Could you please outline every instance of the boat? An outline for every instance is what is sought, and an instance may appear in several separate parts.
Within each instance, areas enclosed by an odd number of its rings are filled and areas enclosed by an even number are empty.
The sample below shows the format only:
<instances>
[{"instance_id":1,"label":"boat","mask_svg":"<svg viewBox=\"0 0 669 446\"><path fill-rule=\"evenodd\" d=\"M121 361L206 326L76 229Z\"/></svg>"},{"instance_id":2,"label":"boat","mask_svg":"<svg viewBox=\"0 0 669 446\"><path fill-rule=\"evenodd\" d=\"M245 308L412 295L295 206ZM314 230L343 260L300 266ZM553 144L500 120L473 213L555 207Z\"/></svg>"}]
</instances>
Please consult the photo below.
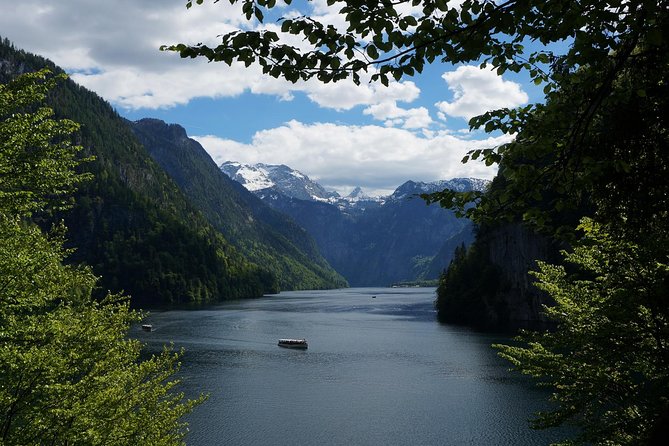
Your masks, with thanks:
<instances>
[{"instance_id":1,"label":"boat","mask_svg":"<svg viewBox=\"0 0 669 446\"><path fill-rule=\"evenodd\" d=\"M279 339L278 346L286 348L299 349L308 349L308 344L305 339Z\"/></svg>"},{"instance_id":2,"label":"boat","mask_svg":"<svg viewBox=\"0 0 669 446\"><path fill-rule=\"evenodd\" d=\"M143 324L141 327L143 331L145 331L149 332L153 331L153 326L150 324Z\"/></svg>"}]
</instances>

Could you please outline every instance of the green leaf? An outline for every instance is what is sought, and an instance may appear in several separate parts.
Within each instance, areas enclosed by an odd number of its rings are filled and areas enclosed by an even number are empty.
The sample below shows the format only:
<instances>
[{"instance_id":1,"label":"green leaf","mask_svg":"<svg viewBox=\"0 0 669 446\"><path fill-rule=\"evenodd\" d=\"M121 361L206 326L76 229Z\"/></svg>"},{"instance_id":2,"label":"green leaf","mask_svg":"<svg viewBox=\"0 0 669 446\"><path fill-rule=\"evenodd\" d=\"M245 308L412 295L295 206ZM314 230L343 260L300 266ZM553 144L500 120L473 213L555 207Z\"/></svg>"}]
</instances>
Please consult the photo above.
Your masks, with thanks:
<instances>
[{"instance_id":1,"label":"green leaf","mask_svg":"<svg viewBox=\"0 0 669 446\"><path fill-rule=\"evenodd\" d=\"M370 58L374 60L378 59L379 55L379 54L376 48L373 44L369 44L366 49L367 54Z\"/></svg>"},{"instance_id":2,"label":"green leaf","mask_svg":"<svg viewBox=\"0 0 669 446\"><path fill-rule=\"evenodd\" d=\"M661 46L663 41L663 35L662 31L658 28L651 28L647 33L647 40L648 44L655 46Z\"/></svg>"}]
</instances>

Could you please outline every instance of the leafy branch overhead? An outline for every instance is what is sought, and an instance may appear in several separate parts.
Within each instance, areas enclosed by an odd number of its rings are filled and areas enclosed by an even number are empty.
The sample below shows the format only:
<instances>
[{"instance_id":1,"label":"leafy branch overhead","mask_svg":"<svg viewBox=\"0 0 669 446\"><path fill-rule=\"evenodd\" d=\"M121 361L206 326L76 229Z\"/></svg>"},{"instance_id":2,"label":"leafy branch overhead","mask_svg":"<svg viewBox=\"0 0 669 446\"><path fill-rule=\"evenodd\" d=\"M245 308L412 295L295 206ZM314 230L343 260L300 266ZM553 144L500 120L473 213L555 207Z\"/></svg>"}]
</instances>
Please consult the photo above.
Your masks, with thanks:
<instances>
[{"instance_id":1,"label":"leafy branch overhead","mask_svg":"<svg viewBox=\"0 0 669 446\"><path fill-rule=\"evenodd\" d=\"M588 2L511 0L503 2L468 0L461 3L442 0L382 0L375 2L359 0L328 0L327 5L337 9L346 22L347 28L342 30L308 15L280 19L281 29L280 34L257 25L254 29L234 31L221 36L221 42L218 46L179 44L162 47L166 50L177 51L184 57L205 57L211 61L259 63L266 74L295 82L316 76L322 82L336 81L350 77L360 83L360 72L372 71L372 80L387 84L391 77L397 80L407 75L411 76L422 71L426 63L441 62L457 63L477 62L494 67L498 72L527 70L537 84L551 81L550 76L573 68L607 58L609 53L625 46L631 32L639 30L639 20L643 21L644 34L654 41L661 37L661 27L653 25L652 17L663 7L655 2L593 1ZM245 19L262 25L266 12L282 6L273 0L229 0L231 4L241 3ZM557 54L545 49L528 50L530 42L537 41L544 45L566 40L573 39L573 44L566 54ZM304 44L299 48L283 43L287 35L301 36ZM187 1L188 8L205 0ZM545 92L551 92L556 83L548 83Z\"/></svg>"},{"instance_id":2,"label":"leafy branch overhead","mask_svg":"<svg viewBox=\"0 0 669 446\"><path fill-rule=\"evenodd\" d=\"M509 219L522 206L525 220L539 227L559 226L552 215L536 204L550 201L550 206L568 210L581 205L580 191L590 189L598 178L585 148L590 130L599 121L601 110L617 100L611 97L623 79L647 66L667 65L662 55L667 43L662 31L667 27L668 6L666 1L630 0L545 1L513 0L498 2L490 0L466 0L460 3L441 0L381 0L373 2L358 0L328 0L326 4L344 20L345 27L325 22L316 13L306 16L310 1L293 10L273 0L229 0L231 4L239 4L249 26L221 35L219 45L181 43L162 46L163 50L175 51L185 58L205 57L208 61L260 66L264 74L294 82L315 78L325 83L351 79L358 84L365 79L384 84L421 73L427 64L444 62L452 64L472 63L495 70L500 75L508 71L525 73L536 85L543 85L544 102L515 109L493 110L470 121L470 128L521 136L513 142L494 149L473 151L466 159L480 159L488 165L499 164L511 185L506 194L482 201L490 205L487 214ZM484 218L483 214L466 204L481 197L452 196L447 191L430 196L428 201L440 203L475 218ZM647 79L632 87L634 94L644 98L652 96L657 79ZM281 27L266 25L266 17L284 14L278 21ZM205 0L190 0L186 7L195 7ZM513 156L530 162L503 162ZM604 153L598 160L606 163L613 158Z\"/></svg>"},{"instance_id":3,"label":"leafy branch overhead","mask_svg":"<svg viewBox=\"0 0 669 446\"><path fill-rule=\"evenodd\" d=\"M240 5L249 26L221 36L218 46L179 44L162 47L188 57L259 66L265 74L293 82L315 78L324 83L345 80L388 83L419 74L430 63L475 64L494 70L501 75L508 71L521 73L543 88L544 100L515 109L492 110L470 120L470 128L513 135L515 139L496 148L473 150L462 161L477 160L500 168L487 193L438 192L423 197L476 219L482 232L503 222L521 220L574 248L565 258L570 268L541 264L537 275L542 289L557 303L544 311L557 325L555 331L526 335L519 340L525 345L497 347L517 368L552 387L555 410L539 417L539 428L574 423L580 428L575 437L562 444L665 444L669 417L669 386L667 378L667 255L669 243L669 39L669 0L468 0L452 2L441 0L328 0L326 4L344 20L343 27L322 21L326 15L305 15L310 3L302 3L298 11L283 7L279 27L262 23L279 4L272 1L229 0ZM465 287L457 287L458 269L476 272L476 280L493 288L497 270L486 273L486 253L481 244L478 251L462 252L446 274L446 289L455 290L455 307L476 308L469 278Z\"/></svg>"}]
</instances>

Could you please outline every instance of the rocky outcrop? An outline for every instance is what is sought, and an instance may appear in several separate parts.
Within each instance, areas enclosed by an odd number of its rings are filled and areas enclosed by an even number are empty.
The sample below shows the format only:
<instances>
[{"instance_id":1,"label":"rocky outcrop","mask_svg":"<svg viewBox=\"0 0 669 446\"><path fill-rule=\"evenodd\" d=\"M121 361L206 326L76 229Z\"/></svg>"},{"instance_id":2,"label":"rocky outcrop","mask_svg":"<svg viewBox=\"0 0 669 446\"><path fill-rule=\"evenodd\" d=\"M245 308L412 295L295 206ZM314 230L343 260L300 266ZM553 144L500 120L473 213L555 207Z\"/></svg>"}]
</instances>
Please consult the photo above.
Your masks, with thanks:
<instances>
[{"instance_id":1,"label":"rocky outcrop","mask_svg":"<svg viewBox=\"0 0 669 446\"><path fill-rule=\"evenodd\" d=\"M518 223L511 223L483 229L478 232L476 240L467 251L463 246L456 251L455 258L441 278L436 305L439 319L444 322L476 326L481 328L512 329L523 327L535 327L545 325L547 321L543 314L543 306L552 304L551 298L534 286L535 278L528 272L537 269L537 261L557 262L559 250L557 244L547 237L535 233Z\"/></svg>"},{"instance_id":2,"label":"rocky outcrop","mask_svg":"<svg viewBox=\"0 0 669 446\"><path fill-rule=\"evenodd\" d=\"M533 325L546 322L542 312L543 305L552 303L549 297L533 285L535 278L528 272L537 269L537 260L544 261L556 261L558 250L556 244L546 237L531 231L520 224L514 223L504 225L492 230L485 236L487 240L485 244L488 258L500 273L503 285L491 299L495 302L503 303L500 307L505 309L505 313L489 315L498 321L521 326Z\"/></svg>"}]
</instances>

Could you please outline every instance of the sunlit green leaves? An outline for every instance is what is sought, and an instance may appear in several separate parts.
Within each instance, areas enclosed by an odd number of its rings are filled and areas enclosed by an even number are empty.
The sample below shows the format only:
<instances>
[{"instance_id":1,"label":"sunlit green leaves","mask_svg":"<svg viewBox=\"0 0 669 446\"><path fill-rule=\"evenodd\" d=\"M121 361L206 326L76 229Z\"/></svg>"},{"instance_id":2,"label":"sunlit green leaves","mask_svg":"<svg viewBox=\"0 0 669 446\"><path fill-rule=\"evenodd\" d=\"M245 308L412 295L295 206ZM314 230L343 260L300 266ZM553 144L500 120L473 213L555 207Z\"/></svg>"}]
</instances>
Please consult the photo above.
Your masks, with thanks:
<instances>
[{"instance_id":1,"label":"sunlit green leaves","mask_svg":"<svg viewBox=\"0 0 669 446\"><path fill-rule=\"evenodd\" d=\"M78 183L89 178L88 175L74 173L74 168L84 160L78 158L81 147L71 144L70 135L78 129L78 125L68 120L55 120L51 109L37 106L45 98L48 91L60 77L52 77L47 69L38 72L27 74L8 84L0 84L0 208L12 213L27 214L44 209L48 204L53 208L61 208L67 205L66 195L72 192Z\"/></svg>"},{"instance_id":2,"label":"sunlit green leaves","mask_svg":"<svg viewBox=\"0 0 669 446\"><path fill-rule=\"evenodd\" d=\"M142 359L140 343L127 337L131 324L138 322L142 315L130 310L127 296L109 295L100 302L92 298L92 291L98 281L87 267L63 264L70 251L63 249L65 228L60 225L47 235L25 218L32 212L62 207L65 198L85 177L74 173L81 160L76 158L80 148L70 144L71 135L79 126L69 121L53 119L53 111L41 106L49 89L54 83L47 70L20 76L12 83L0 86L0 244L0 427L0 442L4 445L46 444L131 445L139 444L182 445L186 427L181 418L199 401L188 401L174 389L179 356L167 348L162 354Z\"/></svg>"},{"instance_id":3,"label":"sunlit green leaves","mask_svg":"<svg viewBox=\"0 0 669 446\"><path fill-rule=\"evenodd\" d=\"M47 237L37 228L0 212L0 288L2 292L0 310L0 422L3 427L2 445L39 444L46 439L56 444L127 445L136 444L181 445L185 427L180 418L192 408L196 401L184 401L183 396L170 390L174 385L174 374L178 368L178 356L167 349L163 354L140 361L141 343L126 337L130 324L138 322L141 314L129 310L127 297L109 296L101 302L94 301L90 294L97 280L87 268L62 265L66 252L61 247L63 240L60 236Z\"/></svg>"},{"instance_id":4,"label":"sunlit green leaves","mask_svg":"<svg viewBox=\"0 0 669 446\"><path fill-rule=\"evenodd\" d=\"M539 379L543 385L550 386L556 406L553 410L540 414L535 423L545 428L571 421L581 428L577 443L626 445L653 444L651 439L662 426L662 416L669 408L669 376L666 372L669 366L669 346L666 342L669 331L665 298L669 283L669 265L661 255L662 247L643 248L607 234L601 227L586 219L581 227L586 236L573 252L564 255L569 268L542 263L536 274L540 287L552 297L557 304L545 309L547 315L557 323L557 330L541 333L525 333L518 340L522 345L496 345L502 357L507 358L521 372Z\"/></svg>"}]
</instances>

